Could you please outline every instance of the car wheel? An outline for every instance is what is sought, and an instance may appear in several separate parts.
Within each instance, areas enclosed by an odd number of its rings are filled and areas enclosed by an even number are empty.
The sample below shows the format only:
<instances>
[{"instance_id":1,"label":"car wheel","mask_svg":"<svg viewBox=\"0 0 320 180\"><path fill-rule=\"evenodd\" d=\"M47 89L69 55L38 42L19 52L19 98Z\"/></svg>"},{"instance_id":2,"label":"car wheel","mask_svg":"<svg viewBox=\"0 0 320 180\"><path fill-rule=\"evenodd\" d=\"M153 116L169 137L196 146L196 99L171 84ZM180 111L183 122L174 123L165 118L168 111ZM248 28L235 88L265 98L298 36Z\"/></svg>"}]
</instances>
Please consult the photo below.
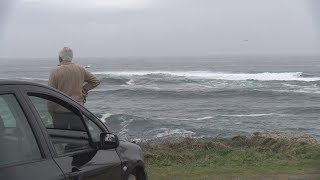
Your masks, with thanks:
<instances>
[{"instance_id":1,"label":"car wheel","mask_svg":"<svg viewBox=\"0 0 320 180\"><path fill-rule=\"evenodd\" d=\"M128 179L129 180L137 180L136 176L132 174L129 174Z\"/></svg>"}]
</instances>

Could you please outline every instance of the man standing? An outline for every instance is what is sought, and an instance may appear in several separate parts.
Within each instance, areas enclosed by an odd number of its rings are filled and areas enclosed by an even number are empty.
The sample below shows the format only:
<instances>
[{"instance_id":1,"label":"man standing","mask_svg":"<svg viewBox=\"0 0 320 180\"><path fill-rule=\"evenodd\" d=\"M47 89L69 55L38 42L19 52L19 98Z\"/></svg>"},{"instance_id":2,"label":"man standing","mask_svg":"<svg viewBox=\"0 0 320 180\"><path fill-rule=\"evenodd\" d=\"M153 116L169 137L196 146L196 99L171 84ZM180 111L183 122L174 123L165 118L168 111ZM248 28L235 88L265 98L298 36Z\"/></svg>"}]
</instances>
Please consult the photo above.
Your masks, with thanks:
<instances>
[{"instance_id":1,"label":"man standing","mask_svg":"<svg viewBox=\"0 0 320 180\"><path fill-rule=\"evenodd\" d=\"M59 53L59 65L53 69L49 77L48 85L59 90L63 92L82 105L84 105L85 101L88 91L94 88L100 84L99 80L91 73L84 68L79 65L72 63L73 53L71 49L65 46Z\"/></svg>"}]
</instances>

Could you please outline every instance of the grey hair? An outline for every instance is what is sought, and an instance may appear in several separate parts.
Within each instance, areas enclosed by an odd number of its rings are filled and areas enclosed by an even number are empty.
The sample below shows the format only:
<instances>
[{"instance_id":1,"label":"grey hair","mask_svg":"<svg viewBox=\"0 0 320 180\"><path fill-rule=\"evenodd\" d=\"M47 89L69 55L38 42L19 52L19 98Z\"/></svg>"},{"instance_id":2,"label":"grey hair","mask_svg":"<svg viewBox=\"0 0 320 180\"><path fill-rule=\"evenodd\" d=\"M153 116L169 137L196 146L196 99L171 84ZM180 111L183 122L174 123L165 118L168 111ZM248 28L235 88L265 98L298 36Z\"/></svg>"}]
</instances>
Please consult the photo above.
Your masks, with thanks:
<instances>
[{"instance_id":1,"label":"grey hair","mask_svg":"<svg viewBox=\"0 0 320 180\"><path fill-rule=\"evenodd\" d=\"M59 57L64 61L68 61L71 62L73 58L73 53L72 49L68 47L64 47L59 53Z\"/></svg>"}]
</instances>

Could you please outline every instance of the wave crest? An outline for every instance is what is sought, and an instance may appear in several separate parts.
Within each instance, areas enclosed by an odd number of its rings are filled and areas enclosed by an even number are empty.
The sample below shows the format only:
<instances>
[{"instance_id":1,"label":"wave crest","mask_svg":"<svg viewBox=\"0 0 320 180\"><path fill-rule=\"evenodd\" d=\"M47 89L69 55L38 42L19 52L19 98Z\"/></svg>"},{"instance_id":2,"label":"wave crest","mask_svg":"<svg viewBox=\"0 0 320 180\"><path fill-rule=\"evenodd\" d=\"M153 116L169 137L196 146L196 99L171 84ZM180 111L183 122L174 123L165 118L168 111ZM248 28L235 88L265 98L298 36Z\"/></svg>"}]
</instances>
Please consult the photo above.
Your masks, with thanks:
<instances>
[{"instance_id":1,"label":"wave crest","mask_svg":"<svg viewBox=\"0 0 320 180\"><path fill-rule=\"evenodd\" d=\"M138 78L141 77L153 79L154 78L168 78L168 77L172 78L177 77L191 79L215 80L221 80L242 81L250 80L265 81L320 81L320 77L316 77L312 75L308 74L304 74L303 72L285 72L275 73L271 72L255 73L232 73L222 72L200 71L122 71L124 72L118 71L109 72L94 72L94 74L99 75L110 77L123 77L130 78L134 77Z\"/></svg>"}]
</instances>

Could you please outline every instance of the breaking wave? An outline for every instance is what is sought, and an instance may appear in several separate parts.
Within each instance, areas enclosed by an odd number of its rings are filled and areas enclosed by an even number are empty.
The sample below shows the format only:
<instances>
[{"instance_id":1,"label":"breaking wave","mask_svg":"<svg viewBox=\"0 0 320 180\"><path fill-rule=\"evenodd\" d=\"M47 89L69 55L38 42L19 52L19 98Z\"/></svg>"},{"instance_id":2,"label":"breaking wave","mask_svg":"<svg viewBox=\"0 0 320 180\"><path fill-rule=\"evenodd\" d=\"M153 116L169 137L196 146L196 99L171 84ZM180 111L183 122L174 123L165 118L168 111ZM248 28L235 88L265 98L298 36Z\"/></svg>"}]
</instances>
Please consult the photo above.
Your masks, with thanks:
<instances>
[{"instance_id":1,"label":"breaking wave","mask_svg":"<svg viewBox=\"0 0 320 180\"><path fill-rule=\"evenodd\" d=\"M159 128L159 124L157 123L162 123L162 121L153 121L150 119L131 115L125 114L116 114L114 115L107 113L100 115L101 121L114 130L121 138L129 140L136 139L138 136L138 139L152 139L168 137L189 137L196 134L194 132L189 130L178 128L169 128L163 127ZM198 118L200 119L208 119L212 117L210 117ZM142 133L136 133L140 131Z\"/></svg>"},{"instance_id":2,"label":"breaking wave","mask_svg":"<svg viewBox=\"0 0 320 180\"><path fill-rule=\"evenodd\" d=\"M105 78L102 78L101 82L106 84L109 85L122 85L130 83L131 80L132 82L132 80L128 78L114 77L109 77Z\"/></svg>"},{"instance_id":3,"label":"breaking wave","mask_svg":"<svg viewBox=\"0 0 320 180\"><path fill-rule=\"evenodd\" d=\"M105 90L101 89L93 90L98 95L104 96L107 95L123 97L132 97L157 98L155 99L161 98L165 99L172 98L176 99L183 98L189 99L192 98L221 98L244 97L266 97L266 98L270 97L281 96L280 97L285 95L295 97L297 93L302 94L317 94L312 91L302 92L298 91L267 90L243 89L217 90L208 90L204 91L194 90L167 90L152 88L142 88L130 89L122 88L124 89L109 90L105 89Z\"/></svg>"},{"instance_id":4,"label":"breaking wave","mask_svg":"<svg viewBox=\"0 0 320 180\"><path fill-rule=\"evenodd\" d=\"M122 71L124 72L118 71L108 72L94 72L94 74L102 76L106 76L107 78L112 77L121 77L125 78L134 77L138 78L141 77L148 78L152 79L162 77L169 77L173 78L177 77L191 79L217 80L222 80L243 81L247 80L268 81L308 81L306 82L315 81L320 81L320 77L316 77L310 74L305 74L301 72L288 72L274 73L270 72L256 73L230 73L222 72L200 71ZM130 79L126 79L127 81L130 81Z\"/></svg>"},{"instance_id":5,"label":"breaking wave","mask_svg":"<svg viewBox=\"0 0 320 180\"><path fill-rule=\"evenodd\" d=\"M221 117L254 117L269 116L278 116L278 114L271 113L269 114L246 114L232 115L218 115Z\"/></svg>"}]
</instances>

